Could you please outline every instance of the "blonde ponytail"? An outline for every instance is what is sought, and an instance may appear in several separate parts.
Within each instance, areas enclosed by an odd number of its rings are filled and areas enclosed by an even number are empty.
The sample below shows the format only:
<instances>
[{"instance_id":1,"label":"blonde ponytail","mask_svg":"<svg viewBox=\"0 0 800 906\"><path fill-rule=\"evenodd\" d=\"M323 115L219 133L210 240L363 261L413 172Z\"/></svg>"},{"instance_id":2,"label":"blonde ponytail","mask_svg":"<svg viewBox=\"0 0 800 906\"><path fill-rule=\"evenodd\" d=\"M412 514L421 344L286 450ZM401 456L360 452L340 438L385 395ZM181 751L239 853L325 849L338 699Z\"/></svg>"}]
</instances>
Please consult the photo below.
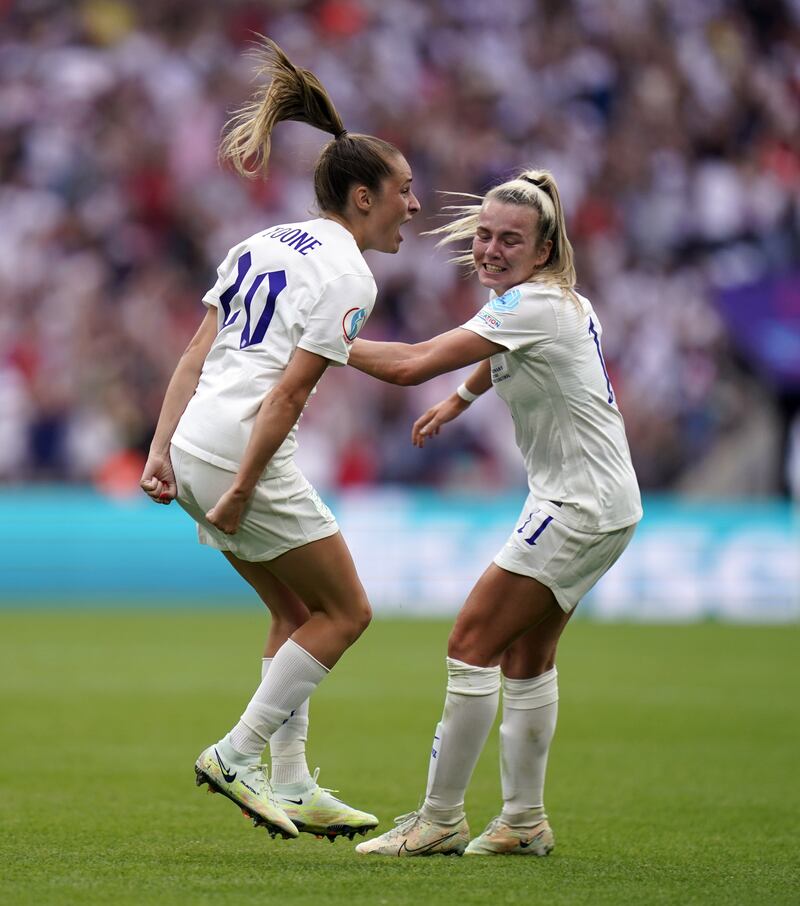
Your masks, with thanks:
<instances>
[{"instance_id":1,"label":"blonde ponytail","mask_svg":"<svg viewBox=\"0 0 800 906\"><path fill-rule=\"evenodd\" d=\"M570 295L574 295L574 288L577 280L574 264L574 252L568 237L563 210L557 185L552 173L547 170L531 170L522 172L516 180L492 190L488 196L502 200L502 190L514 183L524 182L530 185L534 194L532 203L539 213L539 242L552 241L552 247L548 260L537 272L537 279L557 285Z\"/></svg>"},{"instance_id":2,"label":"blonde ponytail","mask_svg":"<svg viewBox=\"0 0 800 906\"><path fill-rule=\"evenodd\" d=\"M551 240L553 246L546 262L534 272L530 282L546 282L557 286L577 302L575 291L576 278L573 249L567 235L563 210L556 182L551 172L546 170L526 170L515 178L492 188L485 196L464 195L459 197L474 199L479 203L449 206L443 210L455 217L449 223L428 232L427 235L440 236L437 246L473 240L481 208L486 201L495 200L509 204L534 207L538 214L538 229L537 246ZM474 269L472 252L464 248L451 261Z\"/></svg>"}]
</instances>

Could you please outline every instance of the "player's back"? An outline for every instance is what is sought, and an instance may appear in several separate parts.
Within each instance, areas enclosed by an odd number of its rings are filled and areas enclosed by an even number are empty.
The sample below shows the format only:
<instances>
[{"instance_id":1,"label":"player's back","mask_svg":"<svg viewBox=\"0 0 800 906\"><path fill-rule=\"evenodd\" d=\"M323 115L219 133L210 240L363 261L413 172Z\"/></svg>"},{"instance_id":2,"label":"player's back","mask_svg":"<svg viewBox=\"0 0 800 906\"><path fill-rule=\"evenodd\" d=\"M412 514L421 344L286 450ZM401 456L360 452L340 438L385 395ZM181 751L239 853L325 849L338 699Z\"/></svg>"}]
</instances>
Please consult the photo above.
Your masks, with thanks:
<instances>
[{"instance_id":1,"label":"player's back","mask_svg":"<svg viewBox=\"0 0 800 906\"><path fill-rule=\"evenodd\" d=\"M217 309L218 333L205 362L198 386L172 439L178 447L223 468L236 471L250 435L253 421L266 394L275 386L298 347L322 356L337 364L346 364L350 343L371 312L376 292L374 279L351 233L332 220L321 219L273 226L254 235L233 247L218 270L218 281L203 299L204 303ZM276 473L296 449L294 428L271 461L267 473Z\"/></svg>"}]
</instances>

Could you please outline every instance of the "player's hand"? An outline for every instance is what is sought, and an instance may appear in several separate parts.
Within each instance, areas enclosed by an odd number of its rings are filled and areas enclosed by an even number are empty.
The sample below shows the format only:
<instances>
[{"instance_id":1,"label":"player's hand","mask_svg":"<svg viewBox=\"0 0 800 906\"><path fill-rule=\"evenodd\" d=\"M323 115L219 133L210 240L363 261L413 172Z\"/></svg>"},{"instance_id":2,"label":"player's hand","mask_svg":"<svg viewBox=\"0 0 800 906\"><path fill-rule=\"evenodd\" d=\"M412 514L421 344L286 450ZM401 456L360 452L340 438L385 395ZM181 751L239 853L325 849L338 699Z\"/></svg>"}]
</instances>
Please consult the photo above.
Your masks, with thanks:
<instances>
[{"instance_id":1,"label":"player's hand","mask_svg":"<svg viewBox=\"0 0 800 906\"><path fill-rule=\"evenodd\" d=\"M151 453L148 458L140 482L140 487L153 501L167 505L177 496L177 486L171 462L168 455L159 455Z\"/></svg>"},{"instance_id":2,"label":"player's hand","mask_svg":"<svg viewBox=\"0 0 800 906\"><path fill-rule=\"evenodd\" d=\"M424 447L424 442L426 438L438 435L442 425L452 420L465 411L470 404L454 393L425 412L412 426L412 444L420 448Z\"/></svg>"},{"instance_id":3,"label":"player's hand","mask_svg":"<svg viewBox=\"0 0 800 906\"><path fill-rule=\"evenodd\" d=\"M206 519L214 526L226 534L231 535L235 534L238 529L245 510L251 497L238 490L231 488L223 494L215 506L206 513Z\"/></svg>"}]
</instances>

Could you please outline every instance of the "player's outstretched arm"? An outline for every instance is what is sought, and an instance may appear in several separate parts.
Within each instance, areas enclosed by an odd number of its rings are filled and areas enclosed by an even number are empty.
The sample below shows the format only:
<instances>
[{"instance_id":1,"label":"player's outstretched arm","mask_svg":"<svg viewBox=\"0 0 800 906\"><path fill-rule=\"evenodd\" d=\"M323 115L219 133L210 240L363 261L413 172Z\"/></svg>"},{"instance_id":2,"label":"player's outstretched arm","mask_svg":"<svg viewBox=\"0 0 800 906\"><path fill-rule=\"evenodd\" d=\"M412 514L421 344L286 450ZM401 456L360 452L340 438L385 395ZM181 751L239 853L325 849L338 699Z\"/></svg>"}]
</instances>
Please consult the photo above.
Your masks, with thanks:
<instances>
[{"instance_id":1,"label":"player's outstretched arm","mask_svg":"<svg viewBox=\"0 0 800 906\"><path fill-rule=\"evenodd\" d=\"M465 411L471 404L472 400L467 398L480 396L491 387L491 377L490 364L488 360L483 360L458 390L426 411L412 426L412 443L416 446L422 448L426 438L438 435L442 425L452 420Z\"/></svg>"},{"instance_id":2,"label":"player's outstretched arm","mask_svg":"<svg viewBox=\"0 0 800 906\"><path fill-rule=\"evenodd\" d=\"M232 485L206 515L210 523L229 535L236 532L256 485L268 463L285 439L299 418L311 392L321 377L329 363L324 357L298 348L278 383L265 397L257 414L251 435Z\"/></svg>"},{"instance_id":3,"label":"player's outstretched arm","mask_svg":"<svg viewBox=\"0 0 800 906\"><path fill-rule=\"evenodd\" d=\"M196 389L205 360L217 333L217 309L209 308L200 326L181 357L169 383L162 405L148 457L140 482L141 489L156 502L167 504L176 497L177 490L169 454L170 442L181 417Z\"/></svg>"},{"instance_id":4,"label":"player's outstretched arm","mask_svg":"<svg viewBox=\"0 0 800 906\"><path fill-rule=\"evenodd\" d=\"M386 382L404 386L420 384L440 374L450 372L486 359L492 355L507 351L504 347L490 341L467 329L459 327L426 341L416 344L366 341L356 338L350 351L349 364L361 371Z\"/></svg>"}]
</instances>

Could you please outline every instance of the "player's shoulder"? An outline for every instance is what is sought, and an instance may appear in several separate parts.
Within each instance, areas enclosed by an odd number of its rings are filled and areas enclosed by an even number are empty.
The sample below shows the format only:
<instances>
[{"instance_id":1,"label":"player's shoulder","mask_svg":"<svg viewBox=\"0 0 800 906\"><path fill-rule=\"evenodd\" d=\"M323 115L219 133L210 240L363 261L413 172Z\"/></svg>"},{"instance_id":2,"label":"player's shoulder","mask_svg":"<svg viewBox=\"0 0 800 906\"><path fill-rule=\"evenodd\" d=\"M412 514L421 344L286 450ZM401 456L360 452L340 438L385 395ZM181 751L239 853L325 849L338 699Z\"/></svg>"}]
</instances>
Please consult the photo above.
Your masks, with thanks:
<instances>
[{"instance_id":1,"label":"player's shoulder","mask_svg":"<svg viewBox=\"0 0 800 906\"><path fill-rule=\"evenodd\" d=\"M326 218L317 218L310 220L276 224L261 230L244 242L265 255L281 254L290 262L317 272L323 279L332 279L342 274L373 276L351 233L338 223Z\"/></svg>"},{"instance_id":2,"label":"player's shoulder","mask_svg":"<svg viewBox=\"0 0 800 906\"><path fill-rule=\"evenodd\" d=\"M500 316L512 316L512 320L525 321L531 317L535 318L554 311L560 303L563 293L557 286L541 283L526 282L510 288L499 296L492 292L485 308Z\"/></svg>"},{"instance_id":3,"label":"player's shoulder","mask_svg":"<svg viewBox=\"0 0 800 906\"><path fill-rule=\"evenodd\" d=\"M534 313L538 311L549 310L553 312L560 322L577 320L582 321L588 316L596 317L591 301L575 290L567 291L562 287L552 283L535 281L522 284L507 291L504 295L502 304L508 307L513 307L524 312Z\"/></svg>"}]
</instances>

